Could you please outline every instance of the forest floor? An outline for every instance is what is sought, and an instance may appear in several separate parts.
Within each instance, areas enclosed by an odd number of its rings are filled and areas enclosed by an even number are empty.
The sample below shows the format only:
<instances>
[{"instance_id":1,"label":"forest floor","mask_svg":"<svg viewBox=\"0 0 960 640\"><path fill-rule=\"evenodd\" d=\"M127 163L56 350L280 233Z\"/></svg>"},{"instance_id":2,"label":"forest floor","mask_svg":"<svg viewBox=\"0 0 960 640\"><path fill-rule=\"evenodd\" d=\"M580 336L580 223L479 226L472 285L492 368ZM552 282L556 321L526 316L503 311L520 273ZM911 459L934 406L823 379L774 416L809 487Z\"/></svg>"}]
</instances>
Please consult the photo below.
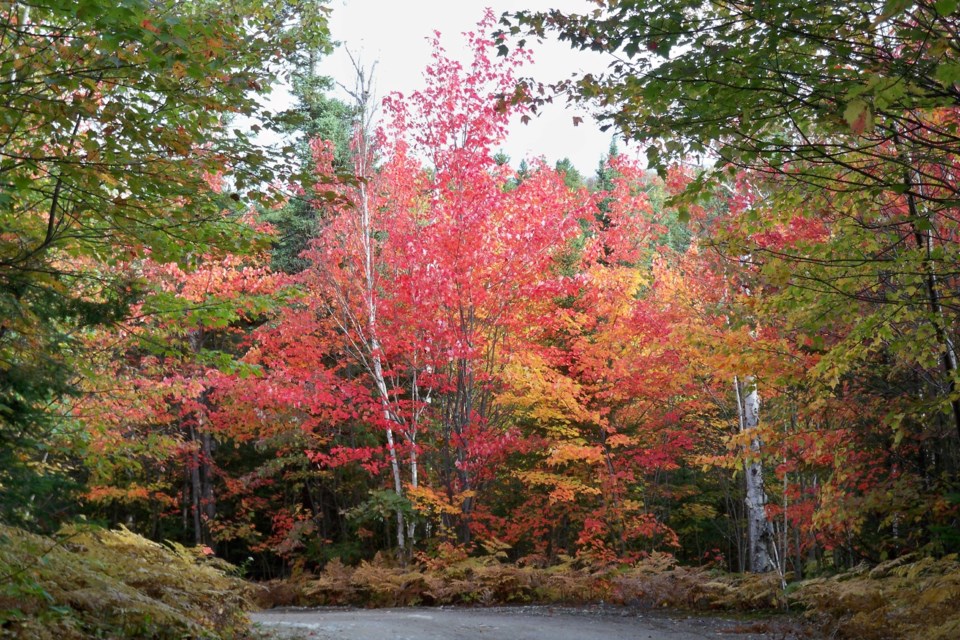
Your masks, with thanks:
<instances>
[{"instance_id":1,"label":"forest floor","mask_svg":"<svg viewBox=\"0 0 960 640\"><path fill-rule=\"evenodd\" d=\"M457 607L368 609L338 608L303 609L299 608L276 609L252 614L251 618L263 638L273 640L365 640L373 638L388 640L679 640L727 639L732 640L758 640L762 638L812 638L789 618L737 620L725 617L643 610L626 607L594 606L575 607L555 606L508 606L484 608Z\"/></svg>"}]
</instances>

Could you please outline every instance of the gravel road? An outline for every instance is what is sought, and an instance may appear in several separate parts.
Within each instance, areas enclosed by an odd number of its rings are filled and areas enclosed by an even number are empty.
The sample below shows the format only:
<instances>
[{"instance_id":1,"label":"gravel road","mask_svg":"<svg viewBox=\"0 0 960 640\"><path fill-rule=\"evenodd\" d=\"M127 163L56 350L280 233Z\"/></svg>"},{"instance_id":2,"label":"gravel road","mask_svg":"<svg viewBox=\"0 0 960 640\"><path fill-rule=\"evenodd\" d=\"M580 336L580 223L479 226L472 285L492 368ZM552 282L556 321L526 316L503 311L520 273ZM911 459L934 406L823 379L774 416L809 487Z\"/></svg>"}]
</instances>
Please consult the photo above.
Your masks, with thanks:
<instances>
[{"instance_id":1,"label":"gravel road","mask_svg":"<svg viewBox=\"0 0 960 640\"><path fill-rule=\"evenodd\" d=\"M550 606L483 608L420 608L363 610L351 609L278 609L252 614L251 618L267 638L309 640L701 640L705 639L750 640L792 637L784 629L764 623L738 621L708 616L685 616L599 607L570 608Z\"/></svg>"}]
</instances>

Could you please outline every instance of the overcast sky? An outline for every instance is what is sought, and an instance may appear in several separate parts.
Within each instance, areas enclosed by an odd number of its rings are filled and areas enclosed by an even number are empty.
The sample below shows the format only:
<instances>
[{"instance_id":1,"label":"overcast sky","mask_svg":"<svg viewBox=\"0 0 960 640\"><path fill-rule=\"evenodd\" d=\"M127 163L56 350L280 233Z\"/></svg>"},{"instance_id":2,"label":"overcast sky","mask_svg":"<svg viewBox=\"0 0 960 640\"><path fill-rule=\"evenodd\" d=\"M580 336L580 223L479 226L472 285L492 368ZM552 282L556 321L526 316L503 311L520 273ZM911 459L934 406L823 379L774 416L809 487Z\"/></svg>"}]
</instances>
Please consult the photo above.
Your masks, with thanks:
<instances>
[{"instance_id":1,"label":"overcast sky","mask_svg":"<svg viewBox=\"0 0 960 640\"><path fill-rule=\"evenodd\" d=\"M333 38L341 42L367 67L376 61L375 80L377 96L381 98L396 90L407 94L423 86L422 74L430 59L428 39L435 30L441 32L441 40L449 56L465 61L470 60L462 33L474 28L488 5L497 16L507 10L557 8L568 11L587 11L591 6L587 0L515 0L511 2L487 0L331 0L332 13L330 27ZM515 168L522 158L544 156L550 163L567 156L584 175L590 176L610 144L611 134L600 132L597 124L587 116L577 128L572 125L572 118L579 113L555 104L547 106L543 114L527 125L515 121L503 149L511 158L511 163ZM574 71L601 71L607 62L599 55L588 52L575 52L557 42L545 42L541 45L532 44L536 64L520 73L546 82L567 78ZM320 72L351 87L354 73L348 57L342 48L321 62Z\"/></svg>"}]
</instances>

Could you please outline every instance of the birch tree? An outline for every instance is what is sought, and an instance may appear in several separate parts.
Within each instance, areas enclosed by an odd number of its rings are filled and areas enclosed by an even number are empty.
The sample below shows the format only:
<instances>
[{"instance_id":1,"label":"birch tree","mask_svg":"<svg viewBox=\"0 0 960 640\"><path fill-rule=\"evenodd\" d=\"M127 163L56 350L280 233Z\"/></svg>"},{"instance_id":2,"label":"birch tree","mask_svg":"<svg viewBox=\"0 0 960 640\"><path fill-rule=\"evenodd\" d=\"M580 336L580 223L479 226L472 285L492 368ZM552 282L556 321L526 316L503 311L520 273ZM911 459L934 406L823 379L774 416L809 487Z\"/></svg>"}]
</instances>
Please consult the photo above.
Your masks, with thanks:
<instances>
[{"instance_id":1,"label":"birch tree","mask_svg":"<svg viewBox=\"0 0 960 640\"><path fill-rule=\"evenodd\" d=\"M773 541L773 529L766 513L767 496L764 486L761 456L761 440L757 432L760 416L760 398L754 377L748 375L742 382L738 377L734 377L734 386L740 430L741 434L749 434L750 440L749 452L745 455L744 463L745 485L746 491L745 500L747 519L747 528L749 568L752 572L763 573L771 570L776 566L770 554L770 548Z\"/></svg>"},{"instance_id":2,"label":"birch tree","mask_svg":"<svg viewBox=\"0 0 960 640\"><path fill-rule=\"evenodd\" d=\"M380 256L379 235L388 232L374 218L376 204L372 192L378 182L373 136L375 110L372 80L373 67L367 72L351 57L356 73L355 86L348 90L354 102L355 122L352 144L353 177L346 182L340 194L345 200L323 229L316 249L312 254L315 264L308 277L322 281L322 305L345 339L348 351L370 378L379 400L393 489L398 498L404 497L404 482L397 438L404 437L409 441L409 475L412 486L417 486L418 478L415 430L395 407L395 395L382 343L379 311L383 304L379 279L385 267ZM413 522L407 522L402 508L396 510L396 541L399 554L405 553L414 532ZM318 140L313 143L319 162L328 162L326 144Z\"/></svg>"}]
</instances>

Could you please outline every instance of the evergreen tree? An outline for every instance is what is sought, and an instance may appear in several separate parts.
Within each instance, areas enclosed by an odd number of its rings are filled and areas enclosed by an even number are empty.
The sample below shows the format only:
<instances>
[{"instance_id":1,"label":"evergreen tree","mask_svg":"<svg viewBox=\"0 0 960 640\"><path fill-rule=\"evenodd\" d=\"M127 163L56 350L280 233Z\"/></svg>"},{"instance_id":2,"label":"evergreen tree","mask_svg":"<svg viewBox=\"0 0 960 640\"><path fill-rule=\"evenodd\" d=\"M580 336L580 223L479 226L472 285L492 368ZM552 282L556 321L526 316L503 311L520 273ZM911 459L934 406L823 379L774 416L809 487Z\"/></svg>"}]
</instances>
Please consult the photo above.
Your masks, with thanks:
<instances>
[{"instance_id":1,"label":"evergreen tree","mask_svg":"<svg viewBox=\"0 0 960 640\"><path fill-rule=\"evenodd\" d=\"M318 56L314 55L294 76L292 90L297 102L285 124L284 132L296 136L295 144L303 177L310 176L314 160L311 155L310 142L318 138L332 143L334 151L334 170L339 173L348 172L350 165L350 138L355 111L341 100L328 96L333 84L331 79L318 73L316 63ZM264 218L274 226L278 233L272 253L272 268L293 274L303 270L309 263L300 256L316 233L322 213L311 200L309 190L302 196L295 196L281 209L264 212ZM310 184L309 177L303 183Z\"/></svg>"},{"instance_id":2,"label":"evergreen tree","mask_svg":"<svg viewBox=\"0 0 960 640\"><path fill-rule=\"evenodd\" d=\"M586 182L582 174L578 171L569 158L564 158L556 162L555 166L556 170L564 176L564 181L567 187L573 191L585 186Z\"/></svg>"}]
</instances>

